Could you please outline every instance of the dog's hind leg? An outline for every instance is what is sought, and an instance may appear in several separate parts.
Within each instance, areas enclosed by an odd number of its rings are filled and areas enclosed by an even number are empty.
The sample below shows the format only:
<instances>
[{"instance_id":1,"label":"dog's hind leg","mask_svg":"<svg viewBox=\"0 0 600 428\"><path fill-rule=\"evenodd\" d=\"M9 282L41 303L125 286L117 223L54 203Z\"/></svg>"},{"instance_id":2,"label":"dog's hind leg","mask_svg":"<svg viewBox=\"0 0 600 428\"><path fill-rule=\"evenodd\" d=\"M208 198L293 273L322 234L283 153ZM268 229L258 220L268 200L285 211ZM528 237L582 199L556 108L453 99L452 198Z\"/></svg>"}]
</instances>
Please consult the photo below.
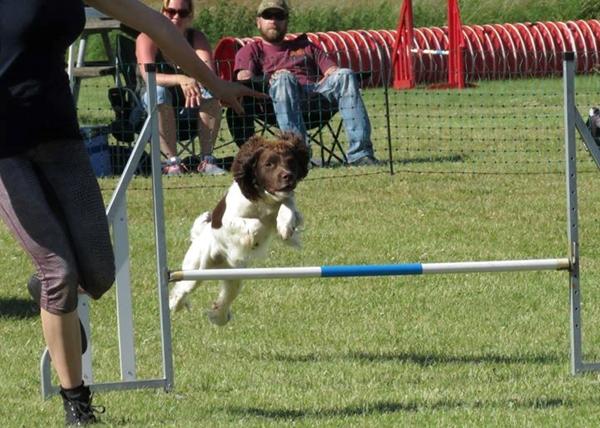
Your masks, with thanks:
<instances>
[{"instance_id":1,"label":"dog's hind leg","mask_svg":"<svg viewBox=\"0 0 600 428\"><path fill-rule=\"evenodd\" d=\"M231 320L232 316L230 308L232 303L238 295L241 290L241 280L223 280L221 286L218 298L213 304L211 309L207 311L207 315L211 323L220 326L227 324Z\"/></svg>"},{"instance_id":2,"label":"dog's hind leg","mask_svg":"<svg viewBox=\"0 0 600 428\"><path fill-rule=\"evenodd\" d=\"M172 312L178 311L184 307L190 308L187 299L187 295L197 286L199 282L191 280L185 280L183 281L178 281L171 290L169 296L169 307ZM184 258L182 265L182 270L195 270L200 268L202 263L202 257L197 241L193 241Z\"/></svg>"},{"instance_id":3,"label":"dog's hind leg","mask_svg":"<svg viewBox=\"0 0 600 428\"><path fill-rule=\"evenodd\" d=\"M175 312L180 310L184 307L189 308L189 303L187 299L187 295L197 286L197 281L189 280L183 281L178 281L172 289L169 295L169 307L171 311Z\"/></svg>"}]
</instances>

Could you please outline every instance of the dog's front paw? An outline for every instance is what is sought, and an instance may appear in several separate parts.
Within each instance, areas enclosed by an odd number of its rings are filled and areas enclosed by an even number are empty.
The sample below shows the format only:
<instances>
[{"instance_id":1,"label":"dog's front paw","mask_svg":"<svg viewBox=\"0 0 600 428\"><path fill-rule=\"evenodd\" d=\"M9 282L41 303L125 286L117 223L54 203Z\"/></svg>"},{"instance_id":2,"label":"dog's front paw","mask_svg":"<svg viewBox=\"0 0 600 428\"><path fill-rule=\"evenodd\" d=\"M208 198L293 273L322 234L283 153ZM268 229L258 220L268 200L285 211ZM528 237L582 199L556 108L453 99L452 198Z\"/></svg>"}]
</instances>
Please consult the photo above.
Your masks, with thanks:
<instances>
[{"instance_id":1,"label":"dog's front paw","mask_svg":"<svg viewBox=\"0 0 600 428\"><path fill-rule=\"evenodd\" d=\"M279 236L285 241L289 240L295 237L295 240L297 240L297 230L303 223L303 219L300 212L291 210L280 210L279 214L277 218L277 228Z\"/></svg>"},{"instance_id":2,"label":"dog's front paw","mask_svg":"<svg viewBox=\"0 0 600 428\"><path fill-rule=\"evenodd\" d=\"M240 245L244 248L253 248L256 244L259 233L263 226L259 219L244 219L237 227L237 233L239 233Z\"/></svg>"},{"instance_id":3,"label":"dog's front paw","mask_svg":"<svg viewBox=\"0 0 600 428\"><path fill-rule=\"evenodd\" d=\"M219 326L223 326L227 324L232 318L232 314L230 310L224 311L220 311L215 309L211 309L206 311L207 316L210 322L215 325Z\"/></svg>"}]
</instances>

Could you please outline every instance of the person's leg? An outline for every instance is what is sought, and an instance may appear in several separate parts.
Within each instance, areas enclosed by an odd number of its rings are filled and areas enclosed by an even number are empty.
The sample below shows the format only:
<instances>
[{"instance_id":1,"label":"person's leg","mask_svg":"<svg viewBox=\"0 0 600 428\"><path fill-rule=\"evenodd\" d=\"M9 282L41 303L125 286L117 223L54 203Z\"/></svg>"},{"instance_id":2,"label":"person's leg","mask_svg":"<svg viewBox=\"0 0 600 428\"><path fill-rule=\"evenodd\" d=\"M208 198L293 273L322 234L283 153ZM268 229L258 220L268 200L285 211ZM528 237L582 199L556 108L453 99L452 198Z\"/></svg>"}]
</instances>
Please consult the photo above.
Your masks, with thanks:
<instances>
[{"instance_id":1,"label":"person's leg","mask_svg":"<svg viewBox=\"0 0 600 428\"><path fill-rule=\"evenodd\" d=\"M53 314L41 308L41 319L44 338L51 357L52 363L56 371L61 386L66 389L72 389L82 385L82 369L80 349L81 349L81 342L78 313L75 311L65 314Z\"/></svg>"},{"instance_id":2,"label":"person's leg","mask_svg":"<svg viewBox=\"0 0 600 428\"><path fill-rule=\"evenodd\" d=\"M198 113L198 135L200 140L201 150L201 162L198 167L198 171L211 175L216 175L225 174L224 170L218 167L212 154L215 143L217 139L221 121L221 106L217 99L212 98L212 94L206 90L203 90L203 98Z\"/></svg>"},{"instance_id":3,"label":"person's leg","mask_svg":"<svg viewBox=\"0 0 600 428\"><path fill-rule=\"evenodd\" d=\"M252 97L243 97L241 101L244 111L244 115L239 115L231 108L227 108L226 113L226 118L229 131L236 145L240 147L255 134L254 119L257 109L257 99Z\"/></svg>"},{"instance_id":4,"label":"person's leg","mask_svg":"<svg viewBox=\"0 0 600 428\"><path fill-rule=\"evenodd\" d=\"M160 147L161 151L167 159L169 159L177 156L177 152L176 148L177 142L175 113L174 109L171 105L165 104L160 104L158 107L159 127Z\"/></svg>"},{"instance_id":5,"label":"person's leg","mask_svg":"<svg viewBox=\"0 0 600 428\"><path fill-rule=\"evenodd\" d=\"M42 313L42 328L50 354L60 382L63 387L68 388L80 385L82 380L79 329L76 312L77 302L77 274L71 270L75 263L64 229L57 219L46 198L36 172L29 161L23 158L0 159L0 215L13 234L30 256L43 283L40 305Z\"/></svg>"},{"instance_id":6,"label":"person's leg","mask_svg":"<svg viewBox=\"0 0 600 428\"><path fill-rule=\"evenodd\" d=\"M176 117L172 97L168 88L157 86L157 105L159 129L160 150L167 159L167 165L164 172L175 175L182 172L179 165L179 161L177 157L177 138ZM147 108L149 101L148 93L146 91L142 97L142 102L145 108Z\"/></svg>"},{"instance_id":7,"label":"person's leg","mask_svg":"<svg viewBox=\"0 0 600 428\"><path fill-rule=\"evenodd\" d=\"M212 155L213 150L218 134L220 127L222 115L220 101L216 99L207 91L203 89L203 96L199 111L198 131L201 145L201 156L208 156Z\"/></svg>"},{"instance_id":8,"label":"person's leg","mask_svg":"<svg viewBox=\"0 0 600 428\"><path fill-rule=\"evenodd\" d=\"M321 93L331 102L337 103L343 122L349 143L349 148L347 154L349 164L365 157L369 157L374 158L374 154L371 139L371 127L369 118L359 90L359 86L356 78L351 69L339 69L331 74L322 82L316 86L315 91Z\"/></svg>"},{"instance_id":9,"label":"person's leg","mask_svg":"<svg viewBox=\"0 0 600 428\"><path fill-rule=\"evenodd\" d=\"M66 234L76 265L78 285L94 299L98 299L111 288L115 277L115 261L105 206L97 179L91 166L90 159L84 144L78 140L61 144L44 144L37 148L35 161L46 198L50 203ZM65 157L65 152L70 155Z\"/></svg>"},{"instance_id":10,"label":"person's leg","mask_svg":"<svg viewBox=\"0 0 600 428\"><path fill-rule=\"evenodd\" d=\"M303 88L298 82L295 76L290 72L286 70L274 73L270 80L269 94L271 98L279 129L282 131L288 131L298 133L306 138L306 130L302 115L301 104L301 100L304 95Z\"/></svg>"},{"instance_id":11,"label":"person's leg","mask_svg":"<svg viewBox=\"0 0 600 428\"><path fill-rule=\"evenodd\" d=\"M102 197L85 148L81 141L75 141L56 144L44 144L24 155L0 160L0 215L22 246L29 254L37 270L36 276L42 284L39 299L43 332L61 387L61 393L68 423L95 422L89 388L83 385L81 365L81 339L77 311L77 289L79 285L93 297L98 298L111 287L114 277L114 260Z\"/></svg>"}]
</instances>

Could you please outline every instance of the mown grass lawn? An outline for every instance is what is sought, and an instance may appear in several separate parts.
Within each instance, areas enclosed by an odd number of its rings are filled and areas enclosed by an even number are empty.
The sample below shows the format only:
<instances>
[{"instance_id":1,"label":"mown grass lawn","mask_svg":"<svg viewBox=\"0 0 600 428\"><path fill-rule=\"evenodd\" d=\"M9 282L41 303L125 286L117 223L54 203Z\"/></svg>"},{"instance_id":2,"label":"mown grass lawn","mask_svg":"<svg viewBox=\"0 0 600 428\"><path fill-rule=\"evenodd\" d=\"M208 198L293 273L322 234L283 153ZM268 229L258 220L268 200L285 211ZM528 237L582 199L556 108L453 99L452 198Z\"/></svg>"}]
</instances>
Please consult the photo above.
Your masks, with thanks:
<instances>
[{"instance_id":1,"label":"mown grass lawn","mask_svg":"<svg viewBox=\"0 0 600 428\"><path fill-rule=\"evenodd\" d=\"M523 272L517 273L365 278L249 281L234 307L234 320L224 328L213 328L202 314L217 292L215 281L199 287L192 297L192 309L172 316L175 389L170 393L152 390L98 393L95 401L108 407L101 420L108 426L493 426L594 426L600 409L599 375L570 376L568 276L565 272ZM565 191L562 157L562 100L560 80L488 83L463 93L422 91L393 94L391 114L395 175L390 175L387 167L313 169L297 191L297 201L305 216L304 247L299 253L276 243L264 266L307 266L372 263L429 262L566 257L567 253ZM33 268L5 230L1 227L0 346L0 417L4 426L59 426L63 417L59 398L40 401L38 362L43 347L39 319L29 304L25 284ZM149 179L138 177L128 193L138 377L147 378L161 376L160 350ZM598 199L600 176L583 149L579 150L581 276L585 359L600 360L600 291ZM229 184L230 177L211 178L194 175L164 180L168 262L175 269L186 251L189 229L195 216L214 205ZM96 381L113 381L119 379L114 293L91 305ZM387 158L386 121L379 91L365 93L374 125L374 141L379 157ZM578 79L578 101L583 112L598 92L594 79ZM111 115L104 107L84 113L100 122ZM100 179L107 200L117 179Z\"/></svg>"}]
</instances>

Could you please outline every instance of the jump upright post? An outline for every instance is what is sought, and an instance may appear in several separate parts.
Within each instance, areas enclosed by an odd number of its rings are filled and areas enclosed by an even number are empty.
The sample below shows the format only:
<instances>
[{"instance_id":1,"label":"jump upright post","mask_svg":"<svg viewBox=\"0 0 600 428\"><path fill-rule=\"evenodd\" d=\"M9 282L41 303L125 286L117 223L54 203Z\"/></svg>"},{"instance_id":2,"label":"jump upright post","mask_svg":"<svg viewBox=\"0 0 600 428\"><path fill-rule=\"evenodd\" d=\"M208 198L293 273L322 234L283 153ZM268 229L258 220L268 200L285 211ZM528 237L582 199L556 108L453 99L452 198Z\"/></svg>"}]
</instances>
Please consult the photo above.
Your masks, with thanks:
<instances>
[{"instance_id":1,"label":"jump upright post","mask_svg":"<svg viewBox=\"0 0 600 428\"><path fill-rule=\"evenodd\" d=\"M583 360L581 299L579 253L577 186L576 153L576 130L580 133L587 148L596 164L600 169L600 151L584 121L576 108L575 99L575 52L563 52L563 59L564 121L565 133L565 152L567 203L567 231L571 264L569 283L571 341L571 370L574 375L583 372L600 371L600 363L588 363Z\"/></svg>"}]
</instances>

